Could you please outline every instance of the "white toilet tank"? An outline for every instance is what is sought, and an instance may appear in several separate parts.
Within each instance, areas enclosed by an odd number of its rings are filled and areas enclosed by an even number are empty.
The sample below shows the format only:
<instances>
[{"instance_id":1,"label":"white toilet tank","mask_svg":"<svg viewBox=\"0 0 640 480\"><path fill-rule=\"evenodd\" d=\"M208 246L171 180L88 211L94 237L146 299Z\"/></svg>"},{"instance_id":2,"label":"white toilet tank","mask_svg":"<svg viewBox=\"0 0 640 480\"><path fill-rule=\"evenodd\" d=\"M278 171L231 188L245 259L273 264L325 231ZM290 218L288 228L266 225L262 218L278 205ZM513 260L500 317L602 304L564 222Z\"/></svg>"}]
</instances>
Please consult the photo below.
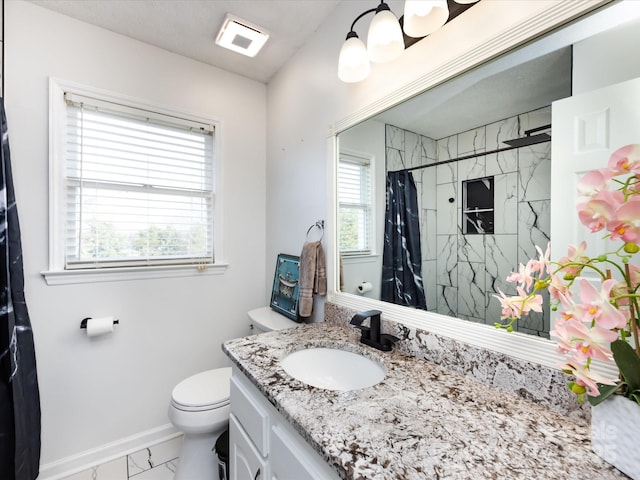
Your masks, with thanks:
<instances>
[{"instance_id":1,"label":"white toilet tank","mask_svg":"<svg viewBox=\"0 0 640 480\"><path fill-rule=\"evenodd\" d=\"M261 307L248 312L251 324L255 330L253 333L262 333L272 331L282 330L300 325L293 320L273 310L269 307Z\"/></svg>"}]
</instances>

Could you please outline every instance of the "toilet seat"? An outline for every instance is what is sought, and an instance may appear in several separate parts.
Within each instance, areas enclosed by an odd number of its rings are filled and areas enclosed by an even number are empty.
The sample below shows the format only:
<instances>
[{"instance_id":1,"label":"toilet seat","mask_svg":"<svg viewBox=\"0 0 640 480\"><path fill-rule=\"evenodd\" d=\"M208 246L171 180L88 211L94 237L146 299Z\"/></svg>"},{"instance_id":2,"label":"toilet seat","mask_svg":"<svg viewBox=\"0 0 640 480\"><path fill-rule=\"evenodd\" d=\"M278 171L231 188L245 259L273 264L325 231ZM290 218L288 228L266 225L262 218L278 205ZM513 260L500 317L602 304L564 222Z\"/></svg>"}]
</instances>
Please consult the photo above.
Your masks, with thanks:
<instances>
[{"instance_id":1,"label":"toilet seat","mask_svg":"<svg viewBox=\"0 0 640 480\"><path fill-rule=\"evenodd\" d=\"M183 411L202 411L211 410L223 407L230 404L230 387L231 367L226 367L206 371L194 375L183 380L173 389L172 394L171 404L176 408Z\"/></svg>"}]
</instances>

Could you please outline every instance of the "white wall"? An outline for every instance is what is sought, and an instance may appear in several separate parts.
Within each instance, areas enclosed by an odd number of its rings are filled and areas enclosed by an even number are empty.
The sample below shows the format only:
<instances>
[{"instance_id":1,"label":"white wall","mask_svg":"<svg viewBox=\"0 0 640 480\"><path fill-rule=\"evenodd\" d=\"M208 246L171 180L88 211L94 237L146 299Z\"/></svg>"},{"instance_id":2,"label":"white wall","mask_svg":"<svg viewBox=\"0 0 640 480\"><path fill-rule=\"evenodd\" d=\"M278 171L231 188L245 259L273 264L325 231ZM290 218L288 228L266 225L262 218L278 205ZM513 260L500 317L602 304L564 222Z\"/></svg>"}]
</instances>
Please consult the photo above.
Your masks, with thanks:
<instances>
[{"instance_id":1,"label":"white wall","mask_svg":"<svg viewBox=\"0 0 640 480\"><path fill-rule=\"evenodd\" d=\"M330 220L328 170L331 151L327 127L421 77L474 42L508 29L520 18L559 0L481 2L471 11L483 11L482 30L460 19L462 35L450 35L448 26L405 52L400 59L387 65L375 65L370 80L350 86L337 79L337 56L353 18L371 6L370 0L351 0L343 2L267 87L263 85L65 17L23 1L7 0L5 13L6 99L17 198L22 224L27 298L35 334L43 416L43 465L53 472L57 463L112 442L116 442L166 424L166 410L173 385L195 371L227 364L219 343L246 332L246 311L267 302L277 253L299 253L307 230L317 219ZM224 243L229 269L223 276L104 283L47 287L40 273L48 267L48 172L47 83L49 75L221 119L225 226ZM122 322L113 336L89 341L78 327L82 317L115 314ZM322 318L322 300L316 302L314 319ZM390 0L391 9L400 13L402 0ZM366 36L367 21L357 24L362 37Z\"/></svg>"},{"instance_id":2,"label":"white wall","mask_svg":"<svg viewBox=\"0 0 640 480\"><path fill-rule=\"evenodd\" d=\"M635 78L640 77L640 64L637 60L637 48L640 41L640 21L636 20L575 44L573 51L573 96L585 92Z\"/></svg>"},{"instance_id":3,"label":"white wall","mask_svg":"<svg viewBox=\"0 0 640 480\"><path fill-rule=\"evenodd\" d=\"M178 381L198 371L229 364L219 345L225 340L248 333L246 311L265 302L266 92L265 85L65 17L26 2L11 0L6 2L5 22L6 84L5 94L17 199L22 228L27 301L35 336L42 409L42 466L54 472L52 463L168 424L167 411L171 391ZM73 81L187 111L212 116L221 120L222 185L224 194L224 258L230 266L224 275L57 286L47 286L40 272L48 267L48 76ZM83 317L114 314L121 322L113 335L89 340L78 326Z\"/></svg>"},{"instance_id":4,"label":"white wall","mask_svg":"<svg viewBox=\"0 0 640 480\"><path fill-rule=\"evenodd\" d=\"M387 64L373 64L371 77L357 84L343 84L337 77L337 58L352 21L361 13L371 7L370 0L349 0L340 3L313 36L268 84L267 213L267 267L280 251L291 253L299 252L309 226L318 219L330 219L333 214L329 206L332 187L326 180L332 155L329 127L352 116L368 110L369 106L389 95L404 89L442 65L465 55L470 45L482 45L483 40L499 35L512 35L512 25L563 0L507 1L483 1L448 25L406 50L400 58ZM356 29L361 38L365 39L371 15L356 23ZM315 299L314 320L322 319L323 298ZM401 15L404 1L390 0L388 4L397 15ZM328 276L335 275L333 265L327 263ZM267 272L266 281L270 282L271 273ZM330 246L331 241L328 237L325 245ZM326 237L334 234L328 229Z\"/></svg>"},{"instance_id":5,"label":"white wall","mask_svg":"<svg viewBox=\"0 0 640 480\"><path fill-rule=\"evenodd\" d=\"M357 287L364 282L370 282L373 287L371 291L362 295L379 300L380 296L384 235L384 222L386 202L385 188L386 174L385 124L378 121L372 120L355 126L341 134L339 147L340 151L364 155L372 158L371 166L373 175L372 182L372 192L374 197L373 234L372 255L351 257L347 256L342 257L344 283L342 291L346 293L358 294Z\"/></svg>"}]
</instances>

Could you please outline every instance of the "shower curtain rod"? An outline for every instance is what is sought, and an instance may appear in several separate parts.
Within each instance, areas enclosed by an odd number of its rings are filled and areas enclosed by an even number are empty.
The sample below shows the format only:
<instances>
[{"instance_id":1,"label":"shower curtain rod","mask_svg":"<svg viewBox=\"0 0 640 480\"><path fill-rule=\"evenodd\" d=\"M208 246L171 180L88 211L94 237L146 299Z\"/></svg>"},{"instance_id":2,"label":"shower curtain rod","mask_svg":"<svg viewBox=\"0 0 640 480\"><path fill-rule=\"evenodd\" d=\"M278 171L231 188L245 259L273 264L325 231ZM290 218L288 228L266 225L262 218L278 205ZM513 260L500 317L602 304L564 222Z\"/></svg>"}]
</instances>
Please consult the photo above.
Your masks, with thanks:
<instances>
[{"instance_id":1,"label":"shower curtain rod","mask_svg":"<svg viewBox=\"0 0 640 480\"><path fill-rule=\"evenodd\" d=\"M406 172L441 165L463 160L506 151L547 142L551 141L551 137L545 138L541 135L540 138L531 137L531 141L524 145L519 145L506 147L484 152L471 154L452 159L444 160L442 161L424 165L397 170L392 172Z\"/></svg>"}]
</instances>

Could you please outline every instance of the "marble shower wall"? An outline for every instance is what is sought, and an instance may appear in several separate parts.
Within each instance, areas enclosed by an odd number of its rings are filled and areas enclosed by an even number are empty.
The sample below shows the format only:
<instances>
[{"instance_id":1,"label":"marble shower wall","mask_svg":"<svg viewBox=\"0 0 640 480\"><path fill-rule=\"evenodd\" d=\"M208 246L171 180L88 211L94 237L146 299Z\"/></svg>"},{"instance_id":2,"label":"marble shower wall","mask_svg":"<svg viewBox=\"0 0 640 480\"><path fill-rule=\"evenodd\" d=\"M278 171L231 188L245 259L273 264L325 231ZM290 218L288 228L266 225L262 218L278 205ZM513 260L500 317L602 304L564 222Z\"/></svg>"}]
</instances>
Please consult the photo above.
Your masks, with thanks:
<instances>
[{"instance_id":1,"label":"marble shower wall","mask_svg":"<svg viewBox=\"0 0 640 480\"><path fill-rule=\"evenodd\" d=\"M420 219L423 276L428 310L477 322L493 325L500 317L500 303L491 296L499 289L508 294L516 294L514 286L505 282L505 278L521 263L536 255L535 245L544 249L550 239L550 142L487 155L483 153L508 146L502 141L522 137L526 130L551 123L551 108L547 107L437 140L386 124L386 171L423 166L427 167L413 171L421 214ZM494 234L462 234L462 181L490 177L494 178ZM534 313L518 322L517 331L548 337L550 313L546 297L542 314ZM430 164L473 154L477 157L429 167Z\"/></svg>"}]
</instances>

